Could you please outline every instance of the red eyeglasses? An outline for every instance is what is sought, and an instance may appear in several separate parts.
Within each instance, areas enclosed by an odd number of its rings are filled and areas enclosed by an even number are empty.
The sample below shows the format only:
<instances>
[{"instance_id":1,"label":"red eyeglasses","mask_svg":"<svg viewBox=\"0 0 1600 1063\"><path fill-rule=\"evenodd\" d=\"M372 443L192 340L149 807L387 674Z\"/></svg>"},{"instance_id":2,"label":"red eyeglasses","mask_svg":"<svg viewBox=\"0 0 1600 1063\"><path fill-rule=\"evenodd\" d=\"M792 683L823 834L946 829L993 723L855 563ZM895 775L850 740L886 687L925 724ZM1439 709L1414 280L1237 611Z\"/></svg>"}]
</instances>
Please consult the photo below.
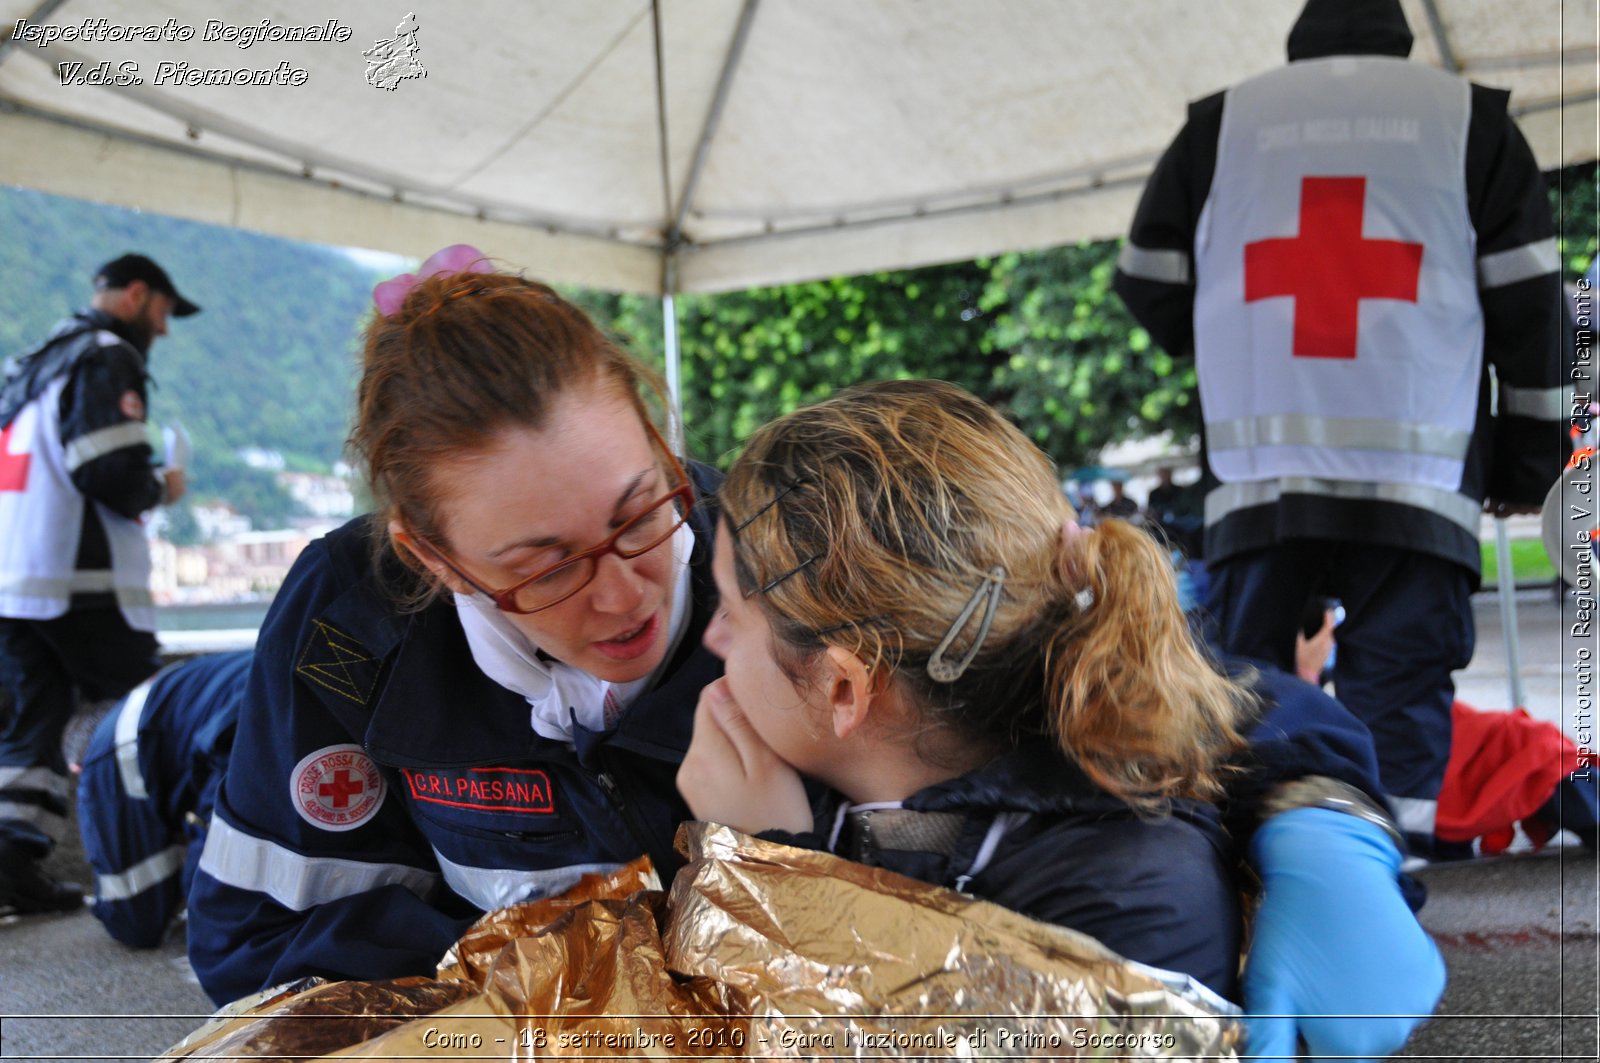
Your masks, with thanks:
<instances>
[{"instance_id":1,"label":"red eyeglasses","mask_svg":"<svg viewBox=\"0 0 1600 1063\"><path fill-rule=\"evenodd\" d=\"M593 580L600 558L610 553L626 559L636 558L667 542L688 519L694 504L694 488L681 463L673 456L652 424L645 423L655 445L667 458L678 486L614 530L605 540L541 570L510 587L497 591L488 589L470 577L442 551L417 535L410 536L412 541L476 591L491 599L499 610L515 614L530 614L555 606L576 594Z\"/></svg>"}]
</instances>

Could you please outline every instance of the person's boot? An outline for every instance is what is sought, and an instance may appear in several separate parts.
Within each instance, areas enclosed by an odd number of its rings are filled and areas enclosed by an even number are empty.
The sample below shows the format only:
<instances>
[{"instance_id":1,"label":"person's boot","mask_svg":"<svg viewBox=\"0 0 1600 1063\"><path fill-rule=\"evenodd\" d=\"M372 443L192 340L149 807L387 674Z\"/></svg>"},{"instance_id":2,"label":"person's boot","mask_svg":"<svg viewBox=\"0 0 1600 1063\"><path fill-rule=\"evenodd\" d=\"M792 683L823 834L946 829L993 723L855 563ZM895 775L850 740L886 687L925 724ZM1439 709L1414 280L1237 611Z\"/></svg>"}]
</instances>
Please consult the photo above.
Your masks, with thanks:
<instances>
[{"instance_id":1,"label":"person's boot","mask_svg":"<svg viewBox=\"0 0 1600 1063\"><path fill-rule=\"evenodd\" d=\"M45 873L39 860L12 843L0 842L0 910L8 910L16 914L30 914L73 911L84 906L84 894L82 887L75 883L56 881Z\"/></svg>"}]
</instances>

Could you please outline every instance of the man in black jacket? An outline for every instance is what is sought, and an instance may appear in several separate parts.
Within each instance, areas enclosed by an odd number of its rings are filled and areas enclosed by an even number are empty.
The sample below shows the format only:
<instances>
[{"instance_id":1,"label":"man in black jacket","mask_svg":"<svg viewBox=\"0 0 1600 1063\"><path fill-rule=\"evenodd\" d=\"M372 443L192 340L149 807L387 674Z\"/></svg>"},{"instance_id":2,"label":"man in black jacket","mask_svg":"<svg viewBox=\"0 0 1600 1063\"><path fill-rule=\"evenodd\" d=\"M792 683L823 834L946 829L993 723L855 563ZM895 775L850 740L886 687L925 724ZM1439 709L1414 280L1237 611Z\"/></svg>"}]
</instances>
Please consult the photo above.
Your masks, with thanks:
<instances>
[{"instance_id":1,"label":"man in black jacket","mask_svg":"<svg viewBox=\"0 0 1600 1063\"><path fill-rule=\"evenodd\" d=\"M1507 95L1404 60L1413 41L1398 0L1309 0L1287 41L1290 63L1196 103L1146 186L1116 277L1116 288L1141 324L1171 353L1195 357L1206 433L1205 555L1214 578L1209 603L1225 650L1292 668L1298 613L1312 595L1337 596L1347 609L1334 676L1338 697L1369 725L1377 742L1382 782L1403 827L1417 842L1432 842L1434 807L1449 751L1452 671L1469 663L1475 639L1468 596L1478 582L1480 513L1534 512L1561 468L1565 409L1558 258L1544 181L1507 108Z\"/></svg>"},{"instance_id":2,"label":"man in black jacket","mask_svg":"<svg viewBox=\"0 0 1600 1063\"><path fill-rule=\"evenodd\" d=\"M179 499L186 486L181 468L155 469L146 424L147 351L156 337L166 334L168 317L193 315L200 308L180 295L165 271L144 255L126 254L98 270L91 306L59 324L45 343L10 366L0 390L0 678L11 709L0 721L0 908L21 912L69 910L83 903L79 885L52 881L38 866L64 830L70 791L60 740L81 693L94 700L122 696L159 667L149 580L150 560L140 519L145 510Z\"/></svg>"}]
</instances>

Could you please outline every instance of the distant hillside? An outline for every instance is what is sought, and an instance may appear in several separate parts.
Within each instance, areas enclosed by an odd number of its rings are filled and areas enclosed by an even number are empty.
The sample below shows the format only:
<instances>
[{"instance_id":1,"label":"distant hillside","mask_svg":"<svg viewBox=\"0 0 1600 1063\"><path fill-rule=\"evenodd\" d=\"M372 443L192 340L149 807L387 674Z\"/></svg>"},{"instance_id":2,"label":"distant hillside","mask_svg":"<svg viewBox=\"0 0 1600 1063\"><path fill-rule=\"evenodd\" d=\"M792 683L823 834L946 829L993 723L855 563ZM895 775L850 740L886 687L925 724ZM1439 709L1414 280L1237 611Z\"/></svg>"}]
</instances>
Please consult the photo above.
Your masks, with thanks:
<instances>
[{"instance_id":1,"label":"distant hillside","mask_svg":"<svg viewBox=\"0 0 1600 1063\"><path fill-rule=\"evenodd\" d=\"M0 186L0 342L0 361L35 346L55 321L88 302L94 268L129 249L149 254L168 270L180 290L204 308L200 316L171 322L171 333L152 348L151 415L156 423L181 419L196 441L195 495L226 497L266 527L279 523L290 507L269 476L246 468L232 455L241 446L281 451L290 469L325 470L341 457L353 403L361 328L371 308L370 292L379 275L342 252L324 247Z\"/></svg>"}]
</instances>

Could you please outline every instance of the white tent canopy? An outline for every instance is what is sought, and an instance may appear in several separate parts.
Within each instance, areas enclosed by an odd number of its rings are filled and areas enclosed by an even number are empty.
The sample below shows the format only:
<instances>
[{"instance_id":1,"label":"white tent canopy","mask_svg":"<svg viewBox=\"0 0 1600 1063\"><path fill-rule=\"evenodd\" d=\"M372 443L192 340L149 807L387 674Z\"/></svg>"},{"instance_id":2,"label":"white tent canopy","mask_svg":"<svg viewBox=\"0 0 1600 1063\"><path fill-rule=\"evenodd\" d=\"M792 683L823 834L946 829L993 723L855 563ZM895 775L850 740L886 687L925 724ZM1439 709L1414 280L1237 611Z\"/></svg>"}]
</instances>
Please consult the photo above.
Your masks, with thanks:
<instances>
[{"instance_id":1,"label":"white tent canopy","mask_svg":"<svg viewBox=\"0 0 1600 1063\"><path fill-rule=\"evenodd\" d=\"M0 38L11 38L20 21L67 32L46 44L22 34L0 45L0 182L307 240L421 255L461 241L548 279L636 292L707 291L944 261L1121 234L1145 175L1182 120L1184 103L1284 61L1283 41L1302 0L1119 0L409 0L350 0L334 5L286 0L0 0ZM1596 15L1592 0L1406 0L1419 59L1513 91L1513 107L1544 168L1596 159ZM394 36L407 12L415 12L414 57L427 73L384 89L368 83L365 50ZM257 41L241 49L238 29L324 27L331 14L347 40ZM245 69L302 84L183 84L187 71ZM107 40L125 26L195 30L191 40ZM108 61L107 74L136 70L144 84L64 84ZM206 40L209 19L234 29L236 40Z\"/></svg>"}]
</instances>

